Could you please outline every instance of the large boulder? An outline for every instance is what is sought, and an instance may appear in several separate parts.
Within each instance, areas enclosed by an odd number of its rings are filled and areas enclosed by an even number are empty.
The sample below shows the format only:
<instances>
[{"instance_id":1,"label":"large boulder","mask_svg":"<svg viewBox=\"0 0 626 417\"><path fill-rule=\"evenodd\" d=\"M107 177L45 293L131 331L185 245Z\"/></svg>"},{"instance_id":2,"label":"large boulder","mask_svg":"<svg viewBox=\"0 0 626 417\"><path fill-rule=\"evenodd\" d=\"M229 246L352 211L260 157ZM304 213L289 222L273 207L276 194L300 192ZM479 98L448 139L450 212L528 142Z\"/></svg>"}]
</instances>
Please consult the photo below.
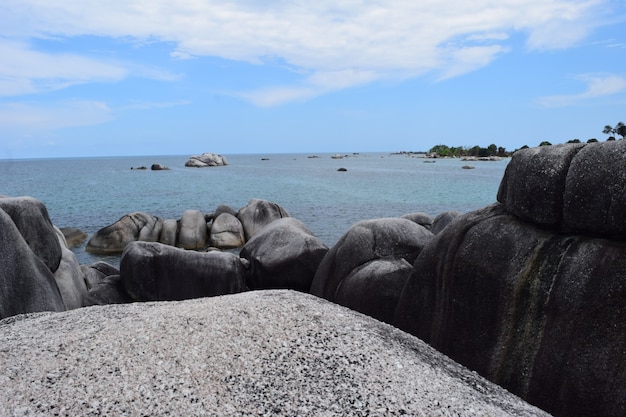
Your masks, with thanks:
<instances>
[{"instance_id":1,"label":"large boulder","mask_svg":"<svg viewBox=\"0 0 626 417\"><path fill-rule=\"evenodd\" d=\"M424 246L433 238L433 234L425 228L410 220L401 218L383 218L358 222L349 229L327 253L318 267L311 286L311 293L320 297L373 314L378 318L387 319L393 314L398 297L410 270L406 268L406 264L412 265ZM372 262L377 264L367 265Z\"/></svg>"},{"instance_id":2,"label":"large boulder","mask_svg":"<svg viewBox=\"0 0 626 417\"><path fill-rule=\"evenodd\" d=\"M530 402L558 416L613 416L622 414L626 403L626 391L618 387L626 386L626 367L622 366L626 342L626 242L555 233L511 216L503 205L496 204L460 217L439 234L421 253L416 262L398 303L395 322L397 326L419 337L447 355Z\"/></svg>"},{"instance_id":3,"label":"large boulder","mask_svg":"<svg viewBox=\"0 0 626 417\"><path fill-rule=\"evenodd\" d=\"M89 290L87 298L87 304L92 305L121 304L131 302L133 301L127 293L120 276L118 275L111 275L103 278L93 286Z\"/></svg>"},{"instance_id":4,"label":"large boulder","mask_svg":"<svg viewBox=\"0 0 626 417\"><path fill-rule=\"evenodd\" d=\"M462 212L454 210L446 211L441 213L437 215L433 221L431 226L429 229L432 233L436 235L446 228L448 224L452 222L455 219L463 214Z\"/></svg>"},{"instance_id":5,"label":"large boulder","mask_svg":"<svg viewBox=\"0 0 626 417\"><path fill-rule=\"evenodd\" d=\"M240 292L246 289L245 283L246 266L239 257L231 253L215 251L205 252L189 251L154 242L130 242L124 251L120 263L120 273L125 290L134 301L149 301L178 300L227 294Z\"/></svg>"},{"instance_id":6,"label":"large boulder","mask_svg":"<svg viewBox=\"0 0 626 417\"><path fill-rule=\"evenodd\" d=\"M25 316L0 323L0 381L4 381L0 395L3 414L10 416L52 415L91 416L275 416L429 416L548 417L545 413L449 359L420 340L383 323L304 293L283 290L246 292L242 294L166 303L137 303L87 308L60 313Z\"/></svg>"},{"instance_id":7,"label":"large boulder","mask_svg":"<svg viewBox=\"0 0 626 417\"><path fill-rule=\"evenodd\" d=\"M155 242L159 240L163 224L163 220L156 216L140 212L133 212L122 217L116 222L97 231L88 242L85 250L92 253L106 254L113 253L121 253L129 242L140 241Z\"/></svg>"},{"instance_id":8,"label":"large boulder","mask_svg":"<svg viewBox=\"0 0 626 417\"><path fill-rule=\"evenodd\" d=\"M237 216L244 228L244 234L246 241L250 239L265 226L278 219L290 216L284 208L277 204L266 200L258 199L251 199L247 205L239 210Z\"/></svg>"},{"instance_id":9,"label":"large boulder","mask_svg":"<svg viewBox=\"0 0 626 417\"><path fill-rule=\"evenodd\" d=\"M183 214L180 220L176 246L185 249L202 249L207 245L208 235L207 223L204 214L198 210L186 210Z\"/></svg>"},{"instance_id":10,"label":"large boulder","mask_svg":"<svg viewBox=\"0 0 626 417\"><path fill-rule=\"evenodd\" d=\"M600 143L559 145L525 149L515 153L506 170L498 192L498 201L502 203L511 214L533 223L567 233L573 233L622 239L626 238L626 180L626 141L609 141Z\"/></svg>"},{"instance_id":11,"label":"large boulder","mask_svg":"<svg viewBox=\"0 0 626 417\"><path fill-rule=\"evenodd\" d=\"M66 310L84 307L88 291L83 272L75 254L67 247L64 235L59 229L55 227L58 239L62 249L62 257L58 268L54 273L55 279L63 300Z\"/></svg>"},{"instance_id":12,"label":"large boulder","mask_svg":"<svg viewBox=\"0 0 626 417\"><path fill-rule=\"evenodd\" d=\"M428 230L432 227L434 219L429 215L425 213L421 212L412 212L414 213L409 213L401 216L401 217L412 221L423 226Z\"/></svg>"},{"instance_id":13,"label":"large boulder","mask_svg":"<svg viewBox=\"0 0 626 417\"><path fill-rule=\"evenodd\" d=\"M200 155L191 156L185 164L185 166L190 167L206 167L223 166L228 165L227 159L223 156L218 154L210 153L204 153Z\"/></svg>"},{"instance_id":14,"label":"large boulder","mask_svg":"<svg viewBox=\"0 0 626 417\"><path fill-rule=\"evenodd\" d=\"M210 232L209 245L213 247L226 249L229 248L235 248L243 246L245 242L243 227L241 223L237 217L227 212L223 212L214 219Z\"/></svg>"},{"instance_id":15,"label":"large boulder","mask_svg":"<svg viewBox=\"0 0 626 417\"><path fill-rule=\"evenodd\" d=\"M0 208L0 319L19 314L44 311L64 311L65 307L54 276L50 269L43 260L39 258L23 237L13 220L4 210ZM45 236L42 240L59 244L54 230L45 228L52 233L53 240ZM47 224L47 222L40 220L34 224Z\"/></svg>"},{"instance_id":16,"label":"large boulder","mask_svg":"<svg viewBox=\"0 0 626 417\"><path fill-rule=\"evenodd\" d=\"M301 222L295 218L287 217L276 220L264 228L245 244L241 251L240 256L248 260L250 264L250 273L248 277L248 286L252 289L272 289L285 288L308 292L315 273L321 261L329 249Z\"/></svg>"},{"instance_id":17,"label":"large boulder","mask_svg":"<svg viewBox=\"0 0 626 417\"><path fill-rule=\"evenodd\" d=\"M172 219L165 219L162 226L161 233L159 238L159 242L165 244L172 246L177 246L177 240L179 224L178 220Z\"/></svg>"},{"instance_id":18,"label":"large boulder","mask_svg":"<svg viewBox=\"0 0 626 417\"><path fill-rule=\"evenodd\" d=\"M47 209L43 203L31 197L2 197L0 200L0 209L10 216L14 224L25 241L37 257L43 261L50 271L55 272L61 261L62 253L62 249L55 230L49 217Z\"/></svg>"}]
</instances>

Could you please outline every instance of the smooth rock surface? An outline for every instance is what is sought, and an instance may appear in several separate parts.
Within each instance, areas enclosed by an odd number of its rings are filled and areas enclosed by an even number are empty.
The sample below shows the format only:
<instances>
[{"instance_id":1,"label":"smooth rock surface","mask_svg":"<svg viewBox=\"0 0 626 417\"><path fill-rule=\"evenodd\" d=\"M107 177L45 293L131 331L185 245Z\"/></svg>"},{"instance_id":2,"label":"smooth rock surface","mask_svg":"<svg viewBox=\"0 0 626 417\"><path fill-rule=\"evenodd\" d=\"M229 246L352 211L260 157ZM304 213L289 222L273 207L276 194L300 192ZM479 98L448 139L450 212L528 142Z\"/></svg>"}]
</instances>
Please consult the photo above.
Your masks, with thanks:
<instances>
[{"instance_id":1,"label":"smooth rock surface","mask_svg":"<svg viewBox=\"0 0 626 417\"><path fill-rule=\"evenodd\" d=\"M0 404L8 416L62 415L193 416L392 416L548 416L543 412L452 361L416 338L375 320L312 296L292 291L265 291L179 302L97 306L61 313L43 313L20 316L0 322Z\"/></svg>"},{"instance_id":2,"label":"smooth rock surface","mask_svg":"<svg viewBox=\"0 0 626 417\"><path fill-rule=\"evenodd\" d=\"M120 263L120 274L127 294L135 301L146 301L179 300L227 294L245 291L246 271L245 265L239 257L231 253L218 251L202 252L181 249L154 242L131 242L122 255Z\"/></svg>"},{"instance_id":3,"label":"smooth rock surface","mask_svg":"<svg viewBox=\"0 0 626 417\"><path fill-rule=\"evenodd\" d=\"M190 167L206 167L223 166L228 165L228 161L224 156L217 154L207 152L200 155L191 156L185 164L185 166Z\"/></svg>"},{"instance_id":4,"label":"smooth rock surface","mask_svg":"<svg viewBox=\"0 0 626 417\"><path fill-rule=\"evenodd\" d=\"M247 205L239 210L237 216L243 226L245 239L248 241L263 228L275 220L285 217L289 217L288 211L278 204L262 199L251 199Z\"/></svg>"},{"instance_id":5,"label":"smooth rock surface","mask_svg":"<svg viewBox=\"0 0 626 417\"><path fill-rule=\"evenodd\" d=\"M155 242L159 240L163 224L163 220L159 217L140 212L133 212L122 217L116 222L97 231L87 243L86 252L106 254L111 253L121 253L129 242L140 241Z\"/></svg>"}]
</instances>

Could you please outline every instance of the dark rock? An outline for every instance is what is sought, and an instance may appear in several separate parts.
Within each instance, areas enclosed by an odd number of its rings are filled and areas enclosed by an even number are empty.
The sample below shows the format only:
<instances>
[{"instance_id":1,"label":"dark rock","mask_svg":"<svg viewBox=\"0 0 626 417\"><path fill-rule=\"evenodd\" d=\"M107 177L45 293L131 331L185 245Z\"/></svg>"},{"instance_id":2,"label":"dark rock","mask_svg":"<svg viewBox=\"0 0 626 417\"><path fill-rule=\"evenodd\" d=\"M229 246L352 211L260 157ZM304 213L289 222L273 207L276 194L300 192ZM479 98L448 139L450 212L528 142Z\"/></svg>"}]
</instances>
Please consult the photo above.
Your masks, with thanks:
<instances>
[{"instance_id":1,"label":"dark rock","mask_svg":"<svg viewBox=\"0 0 626 417\"><path fill-rule=\"evenodd\" d=\"M209 243L210 246L224 249L241 247L245 244L243 227L238 218L231 214L226 212L223 212L214 219L210 232Z\"/></svg>"},{"instance_id":2,"label":"dark rock","mask_svg":"<svg viewBox=\"0 0 626 417\"><path fill-rule=\"evenodd\" d=\"M103 261L99 261L90 265L89 267L98 271L104 274L105 276L118 275L120 274L119 269L110 264L107 263Z\"/></svg>"},{"instance_id":3,"label":"dark rock","mask_svg":"<svg viewBox=\"0 0 626 417\"><path fill-rule=\"evenodd\" d=\"M442 352L523 398L557 416L613 416L621 414L626 403L626 391L614 388L626 386L626 367L618 365L623 362L626 347L626 243L573 235L558 234L523 221L509 214L503 205L497 204L460 217L437 236L420 254L404 289L396 311L395 325L424 340Z\"/></svg>"},{"instance_id":4,"label":"dark rock","mask_svg":"<svg viewBox=\"0 0 626 417\"><path fill-rule=\"evenodd\" d=\"M20 314L44 311L64 311L65 307L54 276L46 264L35 254L22 235L12 219L4 210L0 208L0 319ZM50 228L54 242L59 243L54 230ZM52 239L41 237L46 241L53 241ZM41 224L42 220L35 222Z\"/></svg>"},{"instance_id":5,"label":"dark rock","mask_svg":"<svg viewBox=\"0 0 626 417\"><path fill-rule=\"evenodd\" d=\"M50 271L55 272L61 262L62 250L56 232L49 217L47 209L43 203L31 197L5 197L0 199L0 209L10 216L14 224L25 241L37 257L43 261Z\"/></svg>"},{"instance_id":6,"label":"dark rock","mask_svg":"<svg viewBox=\"0 0 626 417\"><path fill-rule=\"evenodd\" d=\"M563 194L563 229L567 231L611 238L626 239L626 139L617 141L601 142L588 144L578 152L571 162L565 185L565 190Z\"/></svg>"},{"instance_id":7,"label":"dark rock","mask_svg":"<svg viewBox=\"0 0 626 417\"><path fill-rule=\"evenodd\" d=\"M337 171L340 172L347 172L347 169L342 167L340 168L338 168Z\"/></svg>"},{"instance_id":8,"label":"dark rock","mask_svg":"<svg viewBox=\"0 0 626 417\"><path fill-rule=\"evenodd\" d=\"M311 293L335 302L341 301L344 305L364 306L367 299L372 305L367 307L381 317L389 317L390 311L382 311L392 304L395 311L395 303L400 294L400 290L410 271L398 266L403 263L394 263L394 267L390 269L389 264L383 264L368 266L368 263L379 260L396 261L403 260L411 266L424 246L433 238L432 233L425 228L409 220L400 218L386 218L362 221L352 226L327 253L317 269L311 288ZM383 291L381 286L391 280L399 280ZM373 272L385 271L382 276L376 277ZM403 276L396 271L403 271L407 274ZM338 292L341 296L340 301L337 297Z\"/></svg>"},{"instance_id":9,"label":"dark rock","mask_svg":"<svg viewBox=\"0 0 626 417\"><path fill-rule=\"evenodd\" d=\"M167 170L171 169L166 166L159 164L152 164L151 166L151 170L156 171Z\"/></svg>"},{"instance_id":10,"label":"dark rock","mask_svg":"<svg viewBox=\"0 0 626 417\"><path fill-rule=\"evenodd\" d=\"M236 217L237 215L237 210L236 210L229 206L225 205L219 205L216 209L213 215L214 220L215 219L220 216L219 215L223 213L227 213L232 215Z\"/></svg>"},{"instance_id":11,"label":"dark rock","mask_svg":"<svg viewBox=\"0 0 626 417\"><path fill-rule=\"evenodd\" d=\"M201 249L206 246L208 239L208 233L207 224L203 213L197 210L186 210L183 214L179 223L179 227L176 245L178 247L186 249Z\"/></svg>"},{"instance_id":12,"label":"dark rock","mask_svg":"<svg viewBox=\"0 0 626 417\"><path fill-rule=\"evenodd\" d=\"M276 220L264 228L245 244L241 251L240 256L248 260L250 264L250 272L248 278L248 287L252 289L273 289L284 288L308 292L317 268L328 249L301 221L288 217Z\"/></svg>"},{"instance_id":13,"label":"dark rock","mask_svg":"<svg viewBox=\"0 0 626 417\"><path fill-rule=\"evenodd\" d=\"M246 241L253 237L261 229L275 220L285 217L289 217L288 212L278 204L270 202L266 200L256 199L251 199L248 204L248 205L240 209L237 216L244 228L244 234Z\"/></svg>"},{"instance_id":14,"label":"dark rock","mask_svg":"<svg viewBox=\"0 0 626 417\"><path fill-rule=\"evenodd\" d=\"M127 244L133 241L146 241L151 242L158 241L164 221L158 217L146 213L134 212L124 216L114 223L97 231L88 242L85 250L92 253L108 254L106 253L121 253Z\"/></svg>"},{"instance_id":15,"label":"dark rock","mask_svg":"<svg viewBox=\"0 0 626 417\"><path fill-rule=\"evenodd\" d=\"M61 231L65 239L67 247L70 248L77 246L84 242L88 238L88 234L77 228L67 227L65 228L60 228L60 232Z\"/></svg>"},{"instance_id":16,"label":"dark rock","mask_svg":"<svg viewBox=\"0 0 626 417\"><path fill-rule=\"evenodd\" d=\"M92 305L120 304L129 303L133 301L126 292L120 276L118 275L111 275L105 277L90 288L87 299L87 304Z\"/></svg>"},{"instance_id":17,"label":"dark rock","mask_svg":"<svg viewBox=\"0 0 626 417\"><path fill-rule=\"evenodd\" d=\"M503 204L508 212L524 220L540 225L555 227L559 227L561 222L563 209L563 196L571 160L586 144L565 144L554 146L543 146L516 151L506 169L498 191L497 200Z\"/></svg>"},{"instance_id":18,"label":"dark rock","mask_svg":"<svg viewBox=\"0 0 626 417\"><path fill-rule=\"evenodd\" d=\"M147 167L145 166L140 166L138 167L132 167L129 169L134 170L147 170Z\"/></svg>"},{"instance_id":19,"label":"dark rock","mask_svg":"<svg viewBox=\"0 0 626 417\"><path fill-rule=\"evenodd\" d=\"M107 277L107 274L97 269L90 266L85 265L81 265L80 268L88 291L99 283L105 278Z\"/></svg>"},{"instance_id":20,"label":"dark rock","mask_svg":"<svg viewBox=\"0 0 626 417\"><path fill-rule=\"evenodd\" d=\"M462 215L463 213L459 211L447 211L441 213L434 218L432 225L429 230L435 235L439 234L442 230L446 228L448 224L458 217Z\"/></svg>"},{"instance_id":21,"label":"dark rock","mask_svg":"<svg viewBox=\"0 0 626 417\"><path fill-rule=\"evenodd\" d=\"M384 258L370 261L357 267L344 278L336 291L334 302L360 312L384 322L393 323L394 314L399 297L407 279L412 269L412 265L404 259L388 259Z\"/></svg>"},{"instance_id":22,"label":"dark rock","mask_svg":"<svg viewBox=\"0 0 626 417\"><path fill-rule=\"evenodd\" d=\"M199 252L181 249L153 242L130 242L124 252L120 264L120 269L122 281L127 294L135 301L149 301L178 300L220 295L245 291L246 272L244 263L235 255L231 253L215 251L207 252Z\"/></svg>"},{"instance_id":23,"label":"dark rock","mask_svg":"<svg viewBox=\"0 0 626 417\"><path fill-rule=\"evenodd\" d=\"M412 221L424 227L429 230L431 229L434 219L429 215L425 213L421 212L417 212L413 213L409 213L401 216L401 217Z\"/></svg>"}]
</instances>

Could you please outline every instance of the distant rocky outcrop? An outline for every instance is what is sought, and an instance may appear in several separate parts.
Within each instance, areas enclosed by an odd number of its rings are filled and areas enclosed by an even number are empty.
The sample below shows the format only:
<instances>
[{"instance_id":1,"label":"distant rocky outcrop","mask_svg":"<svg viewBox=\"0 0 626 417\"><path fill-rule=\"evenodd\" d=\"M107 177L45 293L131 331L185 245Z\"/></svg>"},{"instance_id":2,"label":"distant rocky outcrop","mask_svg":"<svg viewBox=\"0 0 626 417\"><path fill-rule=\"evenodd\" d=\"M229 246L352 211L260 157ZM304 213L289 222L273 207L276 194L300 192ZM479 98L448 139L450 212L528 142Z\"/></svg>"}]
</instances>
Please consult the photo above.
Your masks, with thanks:
<instances>
[{"instance_id":1,"label":"distant rocky outcrop","mask_svg":"<svg viewBox=\"0 0 626 417\"><path fill-rule=\"evenodd\" d=\"M189 158L185 164L185 166L190 167L208 167L223 166L228 165L227 159L223 156L218 154L210 153L204 153L202 154L189 157Z\"/></svg>"}]
</instances>

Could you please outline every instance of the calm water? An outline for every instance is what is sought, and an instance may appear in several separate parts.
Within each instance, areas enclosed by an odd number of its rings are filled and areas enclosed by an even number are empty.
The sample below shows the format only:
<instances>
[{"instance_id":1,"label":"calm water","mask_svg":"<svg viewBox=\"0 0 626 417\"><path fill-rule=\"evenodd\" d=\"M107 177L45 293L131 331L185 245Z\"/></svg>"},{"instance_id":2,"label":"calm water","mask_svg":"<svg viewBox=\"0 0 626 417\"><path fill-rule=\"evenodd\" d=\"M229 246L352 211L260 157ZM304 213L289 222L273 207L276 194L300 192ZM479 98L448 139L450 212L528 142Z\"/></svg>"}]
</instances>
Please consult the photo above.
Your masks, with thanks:
<instances>
[{"instance_id":1,"label":"calm water","mask_svg":"<svg viewBox=\"0 0 626 417\"><path fill-rule=\"evenodd\" d=\"M213 212L218 205L225 204L239 210L252 198L268 199L285 207L291 216L301 219L327 246L332 246L348 228L359 220L400 215L418 211L434 215L447 210L470 211L495 202L497 190L508 160L493 162L467 162L451 159L427 163L421 158L398 155L369 153L354 155L341 159L332 159L330 154L315 154L318 158L308 158L314 154L228 155L229 166L198 169L183 167L188 156L162 156L25 160L0 160L0 194L12 196L31 196L45 202L54 225L61 227L77 227L90 234L114 222L127 213L141 211L165 218L178 219L186 209L197 209L206 213ZM74 249L81 263L89 264L100 258L116 264L116 258L96 257L84 252L84 245ZM147 166L157 163L170 167L170 171L131 170L130 167ZM469 163L476 168L468 171L460 167ZM337 172L339 167L346 168L348 172Z\"/></svg>"}]
</instances>

